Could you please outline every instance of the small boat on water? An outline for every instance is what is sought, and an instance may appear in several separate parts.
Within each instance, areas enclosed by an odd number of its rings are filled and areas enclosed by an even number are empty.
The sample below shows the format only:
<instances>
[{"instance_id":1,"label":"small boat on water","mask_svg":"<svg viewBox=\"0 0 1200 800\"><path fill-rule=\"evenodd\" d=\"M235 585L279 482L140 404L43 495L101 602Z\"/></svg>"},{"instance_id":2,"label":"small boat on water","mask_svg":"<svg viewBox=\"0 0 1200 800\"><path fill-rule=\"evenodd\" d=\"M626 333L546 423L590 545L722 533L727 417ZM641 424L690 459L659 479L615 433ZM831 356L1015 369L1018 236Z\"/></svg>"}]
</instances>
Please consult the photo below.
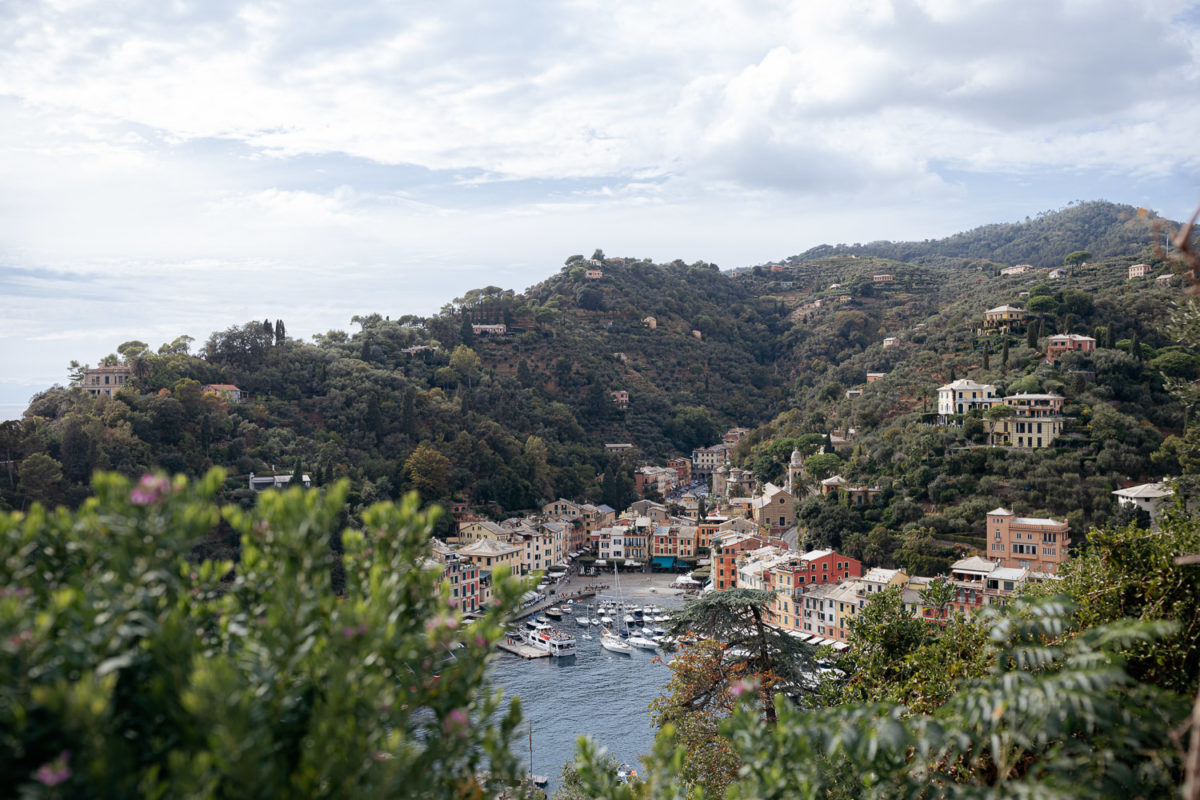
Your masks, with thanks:
<instances>
[{"instance_id":1,"label":"small boat on water","mask_svg":"<svg viewBox=\"0 0 1200 800\"><path fill-rule=\"evenodd\" d=\"M629 637L628 644L639 649L652 650L657 649L658 644L651 639L638 634L634 634Z\"/></svg>"},{"instance_id":2,"label":"small boat on water","mask_svg":"<svg viewBox=\"0 0 1200 800\"><path fill-rule=\"evenodd\" d=\"M557 620L562 618L564 612L562 608L558 607L552 607L545 610L545 615L553 619Z\"/></svg>"},{"instance_id":3,"label":"small boat on water","mask_svg":"<svg viewBox=\"0 0 1200 800\"><path fill-rule=\"evenodd\" d=\"M601 642L602 647L612 652L628 655L632 653L633 648L628 642L615 633L605 628L602 633Z\"/></svg>"}]
</instances>

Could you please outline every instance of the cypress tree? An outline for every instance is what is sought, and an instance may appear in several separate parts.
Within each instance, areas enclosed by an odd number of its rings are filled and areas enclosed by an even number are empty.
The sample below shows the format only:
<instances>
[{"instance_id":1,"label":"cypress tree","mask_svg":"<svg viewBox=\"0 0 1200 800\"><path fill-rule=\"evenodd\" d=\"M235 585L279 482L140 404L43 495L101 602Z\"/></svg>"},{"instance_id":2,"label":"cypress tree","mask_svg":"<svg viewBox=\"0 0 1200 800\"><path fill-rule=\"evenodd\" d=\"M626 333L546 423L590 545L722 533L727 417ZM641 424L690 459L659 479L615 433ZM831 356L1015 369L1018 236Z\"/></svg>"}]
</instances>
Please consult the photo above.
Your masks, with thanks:
<instances>
[{"instance_id":1,"label":"cypress tree","mask_svg":"<svg viewBox=\"0 0 1200 800\"><path fill-rule=\"evenodd\" d=\"M1002 368L1005 374L1007 372L1009 355L1009 345L1008 338L1006 335L1003 341L1003 343L1001 356Z\"/></svg>"},{"instance_id":2,"label":"cypress tree","mask_svg":"<svg viewBox=\"0 0 1200 800\"><path fill-rule=\"evenodd\" d=\"M1132 335L1130 346L1131 353L1137 360L1141 361L1143 358L1143 351L1137 331L1135 330Z\"/></svg>"},{"instance_id":3,"label":"cypress tree","mask_svg":"<svg viewBox=\"0 0 1200 800\"><path fill-rule=\"evenodd\" d=\"M1027 346L1032 349L1036 349L1038 345L1038 327L1031 321L1027 328Z\"/></svg>"},{"instance_id":4,"label":"cypress tree","mask_svg":"<svg viewBox=\"0 0 1200 800\"><path fill-rule=\"evenodd\" d=\"M985 371L990 369L990 342L985 339L983 353L983 368Z\"/></svg>"}]
</instances>

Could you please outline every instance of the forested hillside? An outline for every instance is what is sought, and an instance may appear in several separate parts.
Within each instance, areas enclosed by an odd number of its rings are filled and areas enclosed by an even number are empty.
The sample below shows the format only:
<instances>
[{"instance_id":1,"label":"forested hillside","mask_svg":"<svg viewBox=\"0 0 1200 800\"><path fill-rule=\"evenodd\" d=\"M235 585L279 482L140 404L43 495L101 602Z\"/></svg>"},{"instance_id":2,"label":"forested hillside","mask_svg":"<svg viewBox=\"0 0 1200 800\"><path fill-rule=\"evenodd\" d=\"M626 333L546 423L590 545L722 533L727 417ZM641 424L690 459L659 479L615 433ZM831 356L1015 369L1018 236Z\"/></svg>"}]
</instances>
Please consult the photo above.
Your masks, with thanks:
<instances>
[{"instance_id":1,"label":"forested hillside","mask_svg":"<svg viewBox=\"0 0 1200 800\"><path fill-rule=\"evenodd\" d=\"M1180 288L1151 277L1127 280L1128 265L1146 260L1158 275L1168 271L1153 251L1155 219L1131 208L1093 202L1014 226L993 226L942 242L890 245L891 250L816 249L783 265L729 273L711 265L578 255L524 294L492 287L467 292L430 318L370 312L305 343L288 336L283 320L249 322L214 333L203 345L184 337L156 348L139 341L120 343L103 362L128 364L135 379L113 398L92 398L77 388L54 387L34 398L23 420L0 428L8 474L0 479L0 504L18 509L35 500L79 504L94 468L114 469L132 475L153 467L197 476L213 465L229 469L228 498L249 500L248 474L307 472L318 486L348 476L351 510L415 487L430 501L461 500L497 514L526 509L557 496L625 504L631 497L631 467L711 443L733 424L757 429L734 454L762 480L779 480L794 446L811 457L834 431L848 440L813 461L810 480L836 473L883 488L876 506L862 511L806 500L801 515L810 543L840 546L872 563L932 566L977 540L984 510L1000 504L1069 518L1075 530L1113 518L1112 490L1122 481L1178 472L1185 411L1164 388L1167 378L1194 379L1197 359L1174 340L1165 323ZM1036 452L987 448L986 421L970 419L961 427L934 426L936 387L958 377L993 383L1001 393L1056 392L1066 396L1067 432L1056 445ZM1045 337L1058 331L1092 335L1100 342L1094 354L1043 363ZM1027 309L1029 328L1004 335L980 333L983 311L1003 303ZM1068 274L1052 280L1045 269L1001 277L998 266L1015 261L1058 266L1069 259ZM235 384L248 395L242 404L201 392L202 384ZM602 446L615 441L636 445L632 455L616 460ZM504 335L474 334L472 324L504 324ZM615 405L612 391L629 392L628 409ZM868 385L867 372L885 375Z\"/></svg>"},{"instance_id":2,"label":"forested hillside","mask_svg":"<svg viewBox=\"0 0 1200 800\"><path fill-rule=\"evenodd\" d=\"M1120 257L1139 257L1155 245L1165 248L1170 237L1178 233L1179 225L1144 209L1102 201L1075 204L1061 210L1044 212L1020 222L987 225L942 239L919 242L900 242L880 241L863 244L822 245L790 258L788 262L802 262L834 255L871 255L919 263L941 258L986 259L1008 265L1026 263L1041 267L1051 267L1062 263L1065 256L1074 252L1086 253L1095 258Z\"/></svg>"}]
</instances>

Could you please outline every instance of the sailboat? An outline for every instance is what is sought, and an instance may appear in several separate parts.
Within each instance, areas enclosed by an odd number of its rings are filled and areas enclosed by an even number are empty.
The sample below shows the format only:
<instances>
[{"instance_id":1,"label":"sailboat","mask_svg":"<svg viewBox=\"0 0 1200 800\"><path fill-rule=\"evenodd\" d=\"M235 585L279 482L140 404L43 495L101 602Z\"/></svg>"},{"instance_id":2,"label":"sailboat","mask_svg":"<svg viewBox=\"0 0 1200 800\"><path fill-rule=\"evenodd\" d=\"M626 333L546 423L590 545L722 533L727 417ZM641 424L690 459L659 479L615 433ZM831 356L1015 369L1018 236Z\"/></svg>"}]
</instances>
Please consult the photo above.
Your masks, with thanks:
<instances>
[{"instance_id":1,"label":"sailboat","mask_svg":"<svg viewBox=\"0 0 1200 800\"><path fill-rule=\"evenodd\" d=\"M582 627L585 627L591 624L591 620L589 616L590 605L588 607L582 610L576 618L577 624Z\"/></svg>"},{"instance_id":2,"label":"sailboat","mask_svg":"<svg viewBox=\"0 0 1200 800\"><path fill-rule=\"evenodd\" d=\"M603 627L602 631L601 644L603 648L616 653L631 655L633 648L620 633L614 631L607 627ZM619 575L615 562L613 566L618 598L619 601L621 597L619 579ZM628 635L626 630L625 636ZM619 616L619 612L615 612Z\"/></svg>"}]
</instances>

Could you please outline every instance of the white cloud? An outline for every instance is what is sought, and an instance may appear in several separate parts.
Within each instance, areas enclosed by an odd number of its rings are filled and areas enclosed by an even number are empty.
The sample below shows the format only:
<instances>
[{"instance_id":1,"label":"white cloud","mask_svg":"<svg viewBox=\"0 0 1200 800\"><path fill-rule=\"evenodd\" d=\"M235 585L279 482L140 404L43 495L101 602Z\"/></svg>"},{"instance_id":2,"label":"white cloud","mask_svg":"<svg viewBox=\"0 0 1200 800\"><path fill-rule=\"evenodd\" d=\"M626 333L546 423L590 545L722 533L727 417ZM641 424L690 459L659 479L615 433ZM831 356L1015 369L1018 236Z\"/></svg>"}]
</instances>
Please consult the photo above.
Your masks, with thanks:
<instances>
[{"instance_id":1,"label":"white cloud","mask_svg":"<svg viewBox=\"0 0 1200 800\"><path fill-rule=\"evenodd\" d=\"M64 347L93 347L75 331L173 331L201 337L248 317L288 316L291 331L342 325L357 310L430 311L472 285L502 281L519 290L557 268L565 254L589 249L735 265L779 257L824 241L933 236L1046 208L1117 185L1171 214L1192 203L1200 165L1194 146L1200 46L1197 5L1173 0L845 0L841 2L607 2L414 4L200 0L110 2L9 0L0 11L0 264L56 272L45 280L0 274L2 372L45 375L33 362L66 363Z\"/></svg>"}]
</instances>

